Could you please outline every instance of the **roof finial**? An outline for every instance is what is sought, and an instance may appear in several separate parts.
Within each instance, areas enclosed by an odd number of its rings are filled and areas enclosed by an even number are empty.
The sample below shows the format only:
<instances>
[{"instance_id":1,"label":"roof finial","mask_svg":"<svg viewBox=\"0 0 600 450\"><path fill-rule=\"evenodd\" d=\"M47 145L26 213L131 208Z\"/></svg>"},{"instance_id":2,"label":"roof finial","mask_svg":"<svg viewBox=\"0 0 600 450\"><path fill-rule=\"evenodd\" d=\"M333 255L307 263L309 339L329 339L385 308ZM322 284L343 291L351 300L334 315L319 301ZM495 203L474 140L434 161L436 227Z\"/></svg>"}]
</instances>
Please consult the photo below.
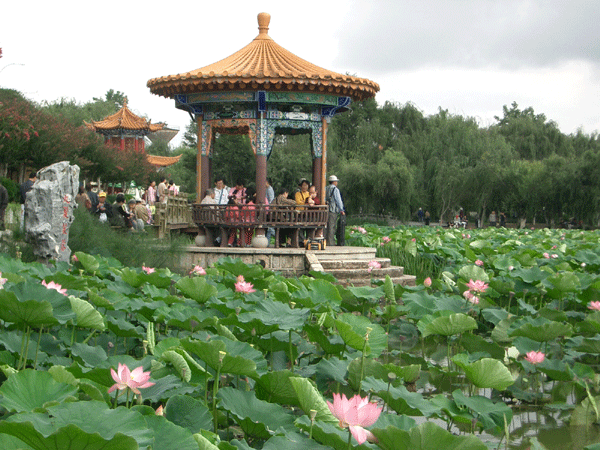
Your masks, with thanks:
<instances>
[{"instance_id":1,"label":"roof finial","mask_svg":"<svg viewBox=\"0 0 600 450\"><path fill-rule=\"evenodd\" d=\"M271 17L269 13L262 12L258 14L258 16L259 34L263 35L261 34L267 35L268 33L269 26L270 20Z\"/></svg>"}]
</instances>

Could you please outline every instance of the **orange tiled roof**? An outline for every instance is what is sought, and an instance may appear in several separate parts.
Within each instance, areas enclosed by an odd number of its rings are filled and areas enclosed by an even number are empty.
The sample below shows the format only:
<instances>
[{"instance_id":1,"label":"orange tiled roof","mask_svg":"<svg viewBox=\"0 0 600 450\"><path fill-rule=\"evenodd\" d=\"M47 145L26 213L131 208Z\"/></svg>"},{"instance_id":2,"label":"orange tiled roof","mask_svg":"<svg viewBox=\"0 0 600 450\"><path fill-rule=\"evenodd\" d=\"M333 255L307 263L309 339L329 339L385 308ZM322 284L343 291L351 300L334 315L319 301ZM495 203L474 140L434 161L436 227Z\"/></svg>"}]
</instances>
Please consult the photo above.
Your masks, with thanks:
<instances>
[{"instance_id":1,"label":"orange tiled roof","mask_svg":"<svg viewBox=\"0 0 600 450\"><path fill-rule=\"evenodd\" d=\"M232 55L220 61L202 68L181 74L165 76L149 80L147 84L152 93L166 97L173 97L177 94L186 94L209 91L254 90L258 89L271 91L286 90L321 93L349 96L356 100L363 100L374 96L379 90L379 85L371 80L341 74L324 69L300 58L274 42L268 34L270 15L261 12L258 16L259 35L248 45Z\"/></svg>"},{"instance_id":2,"label":"orange tiled roof","mask_svg":"<svg viewBox=\"0 0 600 450\"><path fill-rule=\"evenodd\" d=\"M127 101L125 101L123 107L118 111L116 113L106 117L100 121L93 121L90 123L84 122L89 129L93 131L116 130L120 129L129 130L146 130L150 132L156 131L161 129L164 127L164 123L153 124L145 119L134 114L127 106Z\"/></svg>"},{"instance_id":3,"label":"orange tiled roof","mask_svg":"<svg viewBox=\"0 0 600 450\"><path fill-rule=\"evenodd\" d=\"M147 155L147 159L149 163L155 166L162 167L166 167L174 164L178 162L181 158L182 154L174 157Z\"/></svg>"}]
</instances>

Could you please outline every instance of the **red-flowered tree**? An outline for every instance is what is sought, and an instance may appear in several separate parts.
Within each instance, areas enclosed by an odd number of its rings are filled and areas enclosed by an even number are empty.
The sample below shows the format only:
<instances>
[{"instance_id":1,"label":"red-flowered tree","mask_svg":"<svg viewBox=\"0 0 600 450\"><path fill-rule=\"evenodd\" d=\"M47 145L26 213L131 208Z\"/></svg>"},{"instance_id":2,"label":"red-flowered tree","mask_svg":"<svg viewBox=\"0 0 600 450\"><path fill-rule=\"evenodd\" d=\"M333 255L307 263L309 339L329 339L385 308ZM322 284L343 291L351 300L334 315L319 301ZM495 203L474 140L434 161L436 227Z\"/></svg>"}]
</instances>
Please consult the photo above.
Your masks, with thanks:
<instances>
[{"instance_id":1,"label":"red-flowered tree","mask_svg":"<svg viewBox=\"0 0 600 450\"><path fill-rule=\"evenodd\" d=\"M50 114L26 99L19 93L13 90L0 89L0 162L0 175L5 175L8 170L19 171L22 180L27 170L41 168L56 162L66 160L79 165L84 176L112 181L134 180L140 183L145 183L154 171L147 161L144 153L125 151L105 146L101 138L83 126L74 126L62 117Z\"/></svg>"}]
</instances>

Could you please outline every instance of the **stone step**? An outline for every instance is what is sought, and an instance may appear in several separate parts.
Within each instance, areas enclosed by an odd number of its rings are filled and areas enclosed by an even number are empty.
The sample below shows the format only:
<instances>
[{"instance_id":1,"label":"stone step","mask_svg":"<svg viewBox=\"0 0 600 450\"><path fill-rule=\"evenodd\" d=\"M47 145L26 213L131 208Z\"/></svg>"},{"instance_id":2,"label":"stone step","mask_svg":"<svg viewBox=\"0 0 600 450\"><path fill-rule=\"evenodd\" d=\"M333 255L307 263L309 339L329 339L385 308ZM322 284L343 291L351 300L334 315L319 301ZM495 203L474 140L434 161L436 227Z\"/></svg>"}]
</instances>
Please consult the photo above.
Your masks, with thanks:
<instances>
[{"instance_id":1,"label":"stone step","mask_svg":"<svg viewBox=\"0 0 600 450\"><path fill-rule=\"evenodd\" d=\"M351 247L347 246L341 247L333 246L335 247L328 247L323 250L316 250L314 253L320 261L331 260L363 259L370 260L375 259L376 249L372 248L358 247Z\"/></svg>"},{"instance_id":2,"label":"stone step","mask_svg":"<svg viewBox=\"0 0 600 450\"><path fill-rule=\"evenodd\" d=\"M363 286L371 286L371 282L372 278L358 278L356 279L345 279L347 280L338 279L338 284L346 287L349 286L356 286L354 287ZM416 286L416 277L412 275L403 275L399 277L392 277L391 279L394 284L399 284L403 286Z\"/></svg>"},{"instance_id":3,"label":"stone step","mask_svg":"<svg viewBox=\"0 0 600 450\"><path fill-rule=\"evenodd\" d=\"M384 279L388 275L391 277L399 277L404 275L403 267L392 266L379 269L374 269L370 272L366 269L331 269L329 270L325 269L324 271L334 276L337 280L354 279L363 278L367 277L371 278Z\"/></svg>"},{"instance_id":4,"label":"stone step","mask_svg":"<svg viewBox=\"0 0 600 450\"><path fill-rule=\"evenodd\" d=\"M368 269L368 263L373 260L362 259L330 260L323 260L320 258L318 258L326 272L327 271L335 269ZM391 267L391 262L389 258L375 258L373 259L381 264L382 268Z\"/></svg>"}]
</instances>

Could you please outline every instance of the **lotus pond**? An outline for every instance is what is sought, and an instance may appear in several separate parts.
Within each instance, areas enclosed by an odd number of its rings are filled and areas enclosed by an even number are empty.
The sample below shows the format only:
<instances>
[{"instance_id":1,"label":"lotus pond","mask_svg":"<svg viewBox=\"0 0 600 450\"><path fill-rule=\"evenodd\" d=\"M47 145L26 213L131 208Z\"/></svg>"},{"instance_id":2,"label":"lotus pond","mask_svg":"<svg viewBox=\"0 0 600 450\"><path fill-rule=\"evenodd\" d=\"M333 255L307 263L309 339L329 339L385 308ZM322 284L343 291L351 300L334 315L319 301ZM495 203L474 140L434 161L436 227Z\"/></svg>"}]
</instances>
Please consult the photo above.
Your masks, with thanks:
<instances>
[{"instance_id":1,"label":"lotus pond","mask_svg":"<svg viewBox=\"0 0 600 450\"><path fill-rule=\"evenodd\" d=\"M0 444L1 449L80 450L315 449L483 450L488 449L599 449L600 397L600 232L553 230L444 230L437 228L388 228L368 226L348 230L347 243L372 246L407 260L433 261L431 277L420 276L417 287L394 286L390 279L376 280L374 287L340 287L331 276L317 273L295 279L229 258L210 268L190 268L190 274L179 274L163 269L125 267L113 259L77 253L71 264L27 264L0 255L0 370Z\"/></svg>"}]
</instances>

